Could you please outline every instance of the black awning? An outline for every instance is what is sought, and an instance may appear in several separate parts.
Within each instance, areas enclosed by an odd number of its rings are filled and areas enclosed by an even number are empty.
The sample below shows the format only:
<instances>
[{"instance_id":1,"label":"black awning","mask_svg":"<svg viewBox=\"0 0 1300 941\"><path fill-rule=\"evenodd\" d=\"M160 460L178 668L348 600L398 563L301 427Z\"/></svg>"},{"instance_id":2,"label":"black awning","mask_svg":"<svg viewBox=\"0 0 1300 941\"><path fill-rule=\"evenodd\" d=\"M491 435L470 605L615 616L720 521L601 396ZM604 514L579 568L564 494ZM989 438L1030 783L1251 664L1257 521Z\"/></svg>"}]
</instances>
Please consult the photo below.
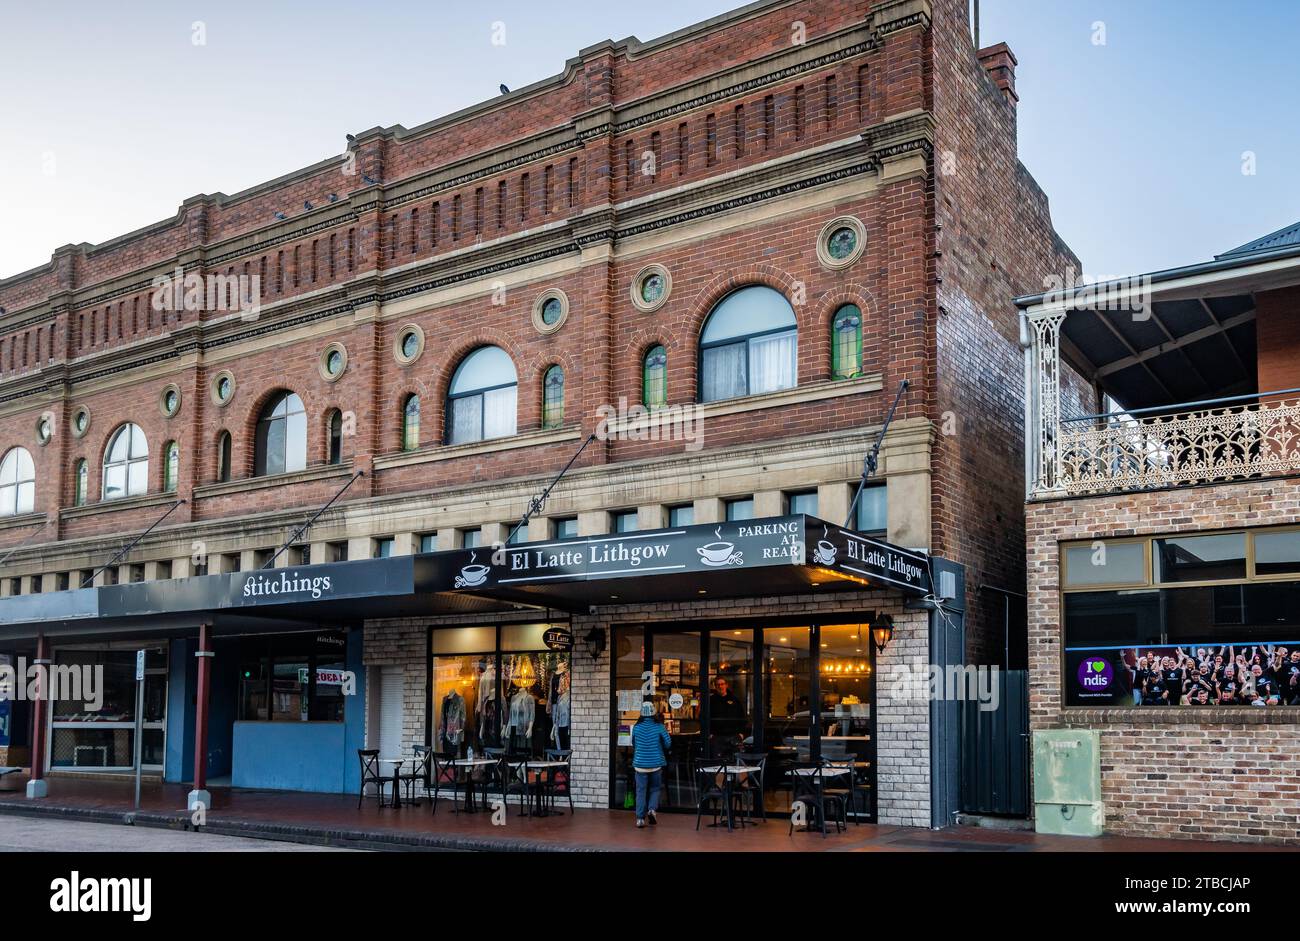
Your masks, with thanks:
<instances>
[{"instance_id":1,"label":"black awning","mask_svg":"<svg viewBox=\"0 0 1300 941\"><path fill-rule=\"evenodd\" d=\"M924 596L932 591L928 557L802 514L761 519L703 524L649 531L593 536L509 546L448 551L419 557L416 580L434 592L460 593L580 611L596 605L692 601L700 598L781 595L816 589L891 588L912 596Z\"/></svg>"},{"instance_id":2,"label":"black awning","mask_svg":"<svg viewBox=\"0 0 1300 941\"><path fill-rule=\"evenodd\" d=\"M365 619L502 612L521 606L547 607L580 614L601 605L697 601L703 598L757 597L876 587L920 597L931 593L930 558L802 514L647 531L462 550L133 583L0 599L0 640L28 637L42 631L176 630L207 621L230 630L283 629L285 624L357 623Z\"/></svg>"}]
</instances>

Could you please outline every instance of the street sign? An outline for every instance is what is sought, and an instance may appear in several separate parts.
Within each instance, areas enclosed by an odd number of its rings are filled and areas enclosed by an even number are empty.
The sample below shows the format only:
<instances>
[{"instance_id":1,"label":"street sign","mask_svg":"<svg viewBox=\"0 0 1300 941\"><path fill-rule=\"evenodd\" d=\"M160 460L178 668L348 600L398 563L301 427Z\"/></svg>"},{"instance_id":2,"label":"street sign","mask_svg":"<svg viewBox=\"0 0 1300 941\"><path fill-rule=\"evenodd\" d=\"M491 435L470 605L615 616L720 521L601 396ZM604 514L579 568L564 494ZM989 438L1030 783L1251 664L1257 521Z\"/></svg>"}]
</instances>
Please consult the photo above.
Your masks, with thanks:
<instances>
[{"instance_id":1,"label":"street sign","mask_svg":"<svg viewBox=\"0 0 1300 941\"><path fill-rule=\"evenodd\" d=\"M136 674L135 678L137 682L143 681L145 674L146 651L144 649L137 651L136 664Z\"/></svg>"}]
</instances>

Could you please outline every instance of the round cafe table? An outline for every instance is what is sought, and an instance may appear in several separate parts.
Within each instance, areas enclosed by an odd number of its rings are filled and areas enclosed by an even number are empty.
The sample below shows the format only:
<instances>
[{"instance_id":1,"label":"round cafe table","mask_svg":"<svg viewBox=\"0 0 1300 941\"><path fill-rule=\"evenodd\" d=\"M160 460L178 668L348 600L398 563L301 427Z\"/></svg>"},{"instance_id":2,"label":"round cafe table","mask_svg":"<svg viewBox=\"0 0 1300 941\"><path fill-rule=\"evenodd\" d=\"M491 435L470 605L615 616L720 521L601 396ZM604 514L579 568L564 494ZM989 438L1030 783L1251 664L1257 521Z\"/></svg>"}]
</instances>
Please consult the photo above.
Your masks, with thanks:
<instances>
[{"instance_id":1,"label":"round cafe table","mask_svg":"<svg viewBox=\"0 0 1300 941\"><path fill-rule=\"evenodd\" d=\"M724 765L720 763L716 765L707 764L700 765L698 770L707 773L722 773L724 777L724 799L726 806L727 827L729 831L734 829L732 802L734 791L734 785L743 775L755 773L763 770L758 766L736 765ZM711 828L719 824L709 824ZM742 818L742 828L744 823Z\"/></svg>"},{"instance_id":2,"label":"round cafe table","mask_svg":"<svg viewBox=\"0 0 1300 941\"><path fill-rule=\"evenodd\" d=\"M451 762L452 766L458 770L459 783L464 787L465 795L465 813L477 813L478 809L474 796L473 769L496 765L497 760L489 758L476 758L474 759L459 759ZM453 812L459 812L454 805Z\"/></svg>"},{"instance_id":3,"label":"round cafe table","mask_svg":"<svg viewBox=\"0 0 1300 941\"><path fill-rule=\"evenodd\" d=\"M555 770L568 767L568 762L553 760L543 760L533 761L512 761L507 763L513 771L526 766L528 772L537 771L544 772L546 776L553 775ZM534 781L525 783L534 785L529 799L536 802L536 816L543 817L551 815L563 815L562 810L549 810L543 800L543 790L544 776L540 773Z\"/></svg>"}]
</instances>

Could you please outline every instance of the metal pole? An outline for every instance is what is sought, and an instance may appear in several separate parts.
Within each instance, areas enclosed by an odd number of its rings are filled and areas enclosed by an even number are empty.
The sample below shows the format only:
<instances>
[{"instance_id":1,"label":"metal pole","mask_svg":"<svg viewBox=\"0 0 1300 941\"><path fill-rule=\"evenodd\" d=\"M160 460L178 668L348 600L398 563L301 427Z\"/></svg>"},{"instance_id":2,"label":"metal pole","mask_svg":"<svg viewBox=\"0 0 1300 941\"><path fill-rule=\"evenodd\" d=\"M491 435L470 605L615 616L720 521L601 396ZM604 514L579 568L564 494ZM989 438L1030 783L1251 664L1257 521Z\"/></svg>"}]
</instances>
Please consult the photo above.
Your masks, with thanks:
<instances>
[{"instance_id":1,"label":"metal pole","mask_svg":"<svg viewBox=\"0 0 1300 941\"><path fill-rule=\"evenodd\" d=\"M136 669L137 693L136 698L134 754L135 776L134 807L136 811L140 811L141 801L142 755L145 660L146 654L144 650L139 650L137 654Z\"/></svg>"},{"instance_id":2,"label":"metal pole","mask_svg":"<svg viewBox=\"0 0 1300 941\"><path fill-rule=\"evenodd\" d=\"M900 401L910 384L910 380L902 379L898 391L886 417L876 441L870 451L864 456L863 471L849 509L843 529L857 529L853 524L855 520L855 510L867 481L874 475L877 469L879 453Z\"/></svg>"},{"instance_id":3,"label":"metal pole","mask_svg":"<svg viewBox=\"0 0 1300 941\"><path fill-rule=\"evenodd\" d=\"M267 562L263 564L262 569L268 569L273 567L276 559L307 531L322 514L358 479L365 476L365 472L358 470L346 484L338 491L297 530L289 538Z\"/></svg>"}]
</instances>

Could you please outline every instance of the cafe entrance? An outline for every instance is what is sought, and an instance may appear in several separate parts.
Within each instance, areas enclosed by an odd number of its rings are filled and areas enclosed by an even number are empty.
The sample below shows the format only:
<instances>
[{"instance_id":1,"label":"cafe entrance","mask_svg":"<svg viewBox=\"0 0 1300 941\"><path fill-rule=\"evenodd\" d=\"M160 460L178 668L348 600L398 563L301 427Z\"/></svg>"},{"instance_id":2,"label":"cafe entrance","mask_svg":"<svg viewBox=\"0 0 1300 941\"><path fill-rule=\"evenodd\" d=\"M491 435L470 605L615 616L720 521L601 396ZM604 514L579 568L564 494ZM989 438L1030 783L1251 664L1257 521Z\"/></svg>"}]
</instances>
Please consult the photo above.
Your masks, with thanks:
<instances>
[{"instance_id":1,"label":"cafe entrance","mask_svg":"<svg viewBox=\"0 0 1300 941\"><path fill-rule=\"evenodd\" d=\"M662 809L695 812L698 799L697 766L710 759L742 757L747 765L764 758L763 803L769 816L790 814L793 769L812 765L824 758L854 763L860 791L849 813L864 823L876 820L875 654L871 639L871 612L811 622L807 619L769 619L682 625L616 625L613 632L611 807L630 810L634 793L631 734L643 698L653 701L672 739L661 799Z\"/></svg>"}]
</instances>

